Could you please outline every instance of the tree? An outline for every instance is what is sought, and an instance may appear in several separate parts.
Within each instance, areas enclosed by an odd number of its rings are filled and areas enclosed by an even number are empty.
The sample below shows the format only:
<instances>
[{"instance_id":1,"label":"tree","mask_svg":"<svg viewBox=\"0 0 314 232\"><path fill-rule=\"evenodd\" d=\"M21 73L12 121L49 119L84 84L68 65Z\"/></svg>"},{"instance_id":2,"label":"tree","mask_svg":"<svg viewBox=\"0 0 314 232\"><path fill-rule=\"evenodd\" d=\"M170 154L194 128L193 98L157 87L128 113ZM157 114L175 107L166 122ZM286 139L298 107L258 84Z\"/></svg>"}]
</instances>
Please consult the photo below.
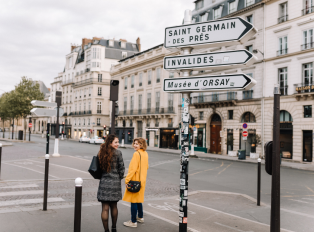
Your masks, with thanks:
<instances>
[{"instance_id":1,"label":"tree","mask_svg":"<svg viewBox=\"0 0 314 232\"><path fill-rule=\"evenodd\" d=\"M15 86L15 90L14 91L16 95L15 108L16 106L17 112L17 116L22 117L24 120L24 140L26 140L26 130L27 126L26 121L27 116L30 115L30 111L33 107L31 103L32 100L44 100L44 94L40 91L39 84L31 80L24 76L21 80L19 84Z\"/></svg>"},{"instance_id":2,"label":"tree","mask_svg":"<svg viewBox=\"0 0 314 232\"><path fill-rule=\"evenodd\" d=\"M9 93L4 93L0 98L0 116L3 123L2 128L3 126L3 138L5 138L5 121L9 120L9 115L7 103L6 99L8 94Z\"/></svg>"}]
</instances>

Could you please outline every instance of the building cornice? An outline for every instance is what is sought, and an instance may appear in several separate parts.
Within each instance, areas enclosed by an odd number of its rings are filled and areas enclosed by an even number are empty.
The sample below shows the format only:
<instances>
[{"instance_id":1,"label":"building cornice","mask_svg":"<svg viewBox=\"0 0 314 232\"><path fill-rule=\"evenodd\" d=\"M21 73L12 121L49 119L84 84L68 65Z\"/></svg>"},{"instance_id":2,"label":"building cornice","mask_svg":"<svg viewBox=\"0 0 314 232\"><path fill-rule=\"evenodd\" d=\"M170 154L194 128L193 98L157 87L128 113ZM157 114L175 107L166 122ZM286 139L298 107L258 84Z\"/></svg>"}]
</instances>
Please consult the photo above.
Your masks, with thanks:
<instances>
[{"instance_id":1,"label":"building cornice","mask_svg":"<svg viewBox=\"0 0 314 232\"><path fill-rule=\"evenodd\" d=\"M289 54L279 56L266 59L265 58L265 62L267 62L280 59L286 58L298 55L305 54L309 53L314 51L314 48L310 49L309 49L296 52L292 53L287 53Z\"/></svg>"}]
</instances>

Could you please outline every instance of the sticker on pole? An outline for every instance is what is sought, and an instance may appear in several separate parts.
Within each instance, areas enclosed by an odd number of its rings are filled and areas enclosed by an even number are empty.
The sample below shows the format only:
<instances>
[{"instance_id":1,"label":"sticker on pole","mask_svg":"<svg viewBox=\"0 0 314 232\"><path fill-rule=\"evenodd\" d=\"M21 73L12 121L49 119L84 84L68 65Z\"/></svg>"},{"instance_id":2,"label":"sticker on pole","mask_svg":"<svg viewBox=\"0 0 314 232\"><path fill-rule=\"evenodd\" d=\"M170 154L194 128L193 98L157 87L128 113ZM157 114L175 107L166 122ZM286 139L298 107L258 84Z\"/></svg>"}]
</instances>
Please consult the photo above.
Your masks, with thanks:
<instances>
[{"instance_id":1,"label":"sticker on pole","mask_svg":"<svg viewBox=\"0 0 314 232\"><path fill-rule=\"evenodd\" d=\"M248 136L248 132L247 131L243 131L242 134L243 137L247 137Z\"/></svg>"}]
</instances>

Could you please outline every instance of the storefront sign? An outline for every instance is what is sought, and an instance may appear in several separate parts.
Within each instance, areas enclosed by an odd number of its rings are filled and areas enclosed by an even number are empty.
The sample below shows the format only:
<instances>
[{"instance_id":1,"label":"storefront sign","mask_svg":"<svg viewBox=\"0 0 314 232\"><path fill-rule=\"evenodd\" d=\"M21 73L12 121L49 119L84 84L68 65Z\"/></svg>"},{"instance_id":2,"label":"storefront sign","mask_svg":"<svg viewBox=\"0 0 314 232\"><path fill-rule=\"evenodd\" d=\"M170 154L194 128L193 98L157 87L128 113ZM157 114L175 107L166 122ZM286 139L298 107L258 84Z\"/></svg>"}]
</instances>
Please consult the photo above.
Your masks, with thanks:
<instances>
[{"instance_id":1,"label":"storefront sign","mask_svg":"<svg viewBox=\"0 0 314 232\"><path fill-rule=\"evenodd\" d=\"M309 86L296 87L296 91L310 90L314 89L314 85L307 85Z\"/></svg>"}]
</instances>

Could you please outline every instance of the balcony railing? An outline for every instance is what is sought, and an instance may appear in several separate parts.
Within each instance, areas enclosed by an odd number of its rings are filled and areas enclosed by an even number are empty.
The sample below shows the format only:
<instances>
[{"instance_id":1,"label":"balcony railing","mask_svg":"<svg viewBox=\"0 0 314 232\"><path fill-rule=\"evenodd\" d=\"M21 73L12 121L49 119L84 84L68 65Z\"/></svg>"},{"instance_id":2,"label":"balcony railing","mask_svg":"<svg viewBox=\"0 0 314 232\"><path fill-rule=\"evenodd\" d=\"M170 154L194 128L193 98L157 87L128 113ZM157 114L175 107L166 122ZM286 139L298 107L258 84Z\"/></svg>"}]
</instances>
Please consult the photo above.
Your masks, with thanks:
<instances>
[{"instance_id":1,"label":"balcony railing","mask_svg":"<svg viewBox=\"0 0 314 232\"><path fill-rule=\"evenodd\" d=\"M174 108L172 107L167 107L165 108L152 108L136 110L125 110L119 113L119 116L126 115L139 115L156 114L174 114L175 112Z\"/></svg>"},{"instance_id":2,"label":"balcony railing","mask_svg":"<svg viewBox=\"0 0 314 232\"><path fill-rule=\"evenodd\" d=\"M224 101L237 100L237 92L228 92L226 93L221 93L209 94L201 96L196 96L192 98L191 104L204 103L209 103L213 102Z\"/></svg>"},{"instance_id":3,"label":"balcony railing","mask_svg":"<svg viewBox=\"0 0 314 232\"><path fill-rule=\"evenodd\" d=\"M305 83L294 84L295 94L304 93L314 92L314 80L313 82Z\"/></svg>"},{"instance_id":4,"label":"balcony railing","mask_svg":"<svg viewBox=\"0 0 314 232\"><path fill-rule=\"evenodd\" d=\"M314 11L314 6L310 6L312 7L308 7L302 10L302 15L307 15L305 14L313 13Z\"/></svg>"},{"instance_id":5,"label":"balcony railing","mask_svg":"<svg viewBox=\"0 0 314 232\"><path fill-rule=\"evenodd\" d=\"M284 49L282 50L278 50L277 52L277 56L284 55L288 53L288 49Z\"/></svg>"},{"instance_id":6,"label":"balcony railing","mask_svg":"<svg viewBox=\"0 0 314 232\"><path fill-rule=\"evenodd\" d=\"M63 81L62 84L63 85L71 83L75 82L74 81L73 79L70 79Z\"/></svg>"},{"instance_id":7,"label":"balcony railing","mask_svg":"<svg viewBox=\"0 0 314 232\"><path fill-rule=\"evenodd\" d=\"M301 50L305 50L309 49L314 48L314 42L310 42L312 43L309 43L301 45Z\"/></svg>"},{"instance_id":8,"label":"balcony railing","mask_svg":"<svg viewBox=\"0 0 314 232\"><path fill-rule=\"evenodd\" d=\"M79 81L74 83L74 87L81 86L79 85L84 85L88 84L97 83L99 82L97 78L90 78L85 80ZM108 81L109 84L109 81L107 80L103 80L105 81L101 81L104 82Z\"/></svg>"},{"instance_id":9,"label":"balcony railing","mask_svg":"<svg viewBox=\"0 0 314 232\"><path fill-rule=\"evenodd\" d=\"M253 97L253 90L246 90L248 91L243 91L243 100L250 99L254 98Z\"/></svg>"},{"instance_id":10,"label":"balcony railing","mask_svg":"<svg viewBox=\"0 0 314 232\"><path fill-rule=\"evenodd\" d=\"M288 15L285 15L278 18L278 23L280 23L284 22L288 20Z\"/></svg>"}]
</instances>

